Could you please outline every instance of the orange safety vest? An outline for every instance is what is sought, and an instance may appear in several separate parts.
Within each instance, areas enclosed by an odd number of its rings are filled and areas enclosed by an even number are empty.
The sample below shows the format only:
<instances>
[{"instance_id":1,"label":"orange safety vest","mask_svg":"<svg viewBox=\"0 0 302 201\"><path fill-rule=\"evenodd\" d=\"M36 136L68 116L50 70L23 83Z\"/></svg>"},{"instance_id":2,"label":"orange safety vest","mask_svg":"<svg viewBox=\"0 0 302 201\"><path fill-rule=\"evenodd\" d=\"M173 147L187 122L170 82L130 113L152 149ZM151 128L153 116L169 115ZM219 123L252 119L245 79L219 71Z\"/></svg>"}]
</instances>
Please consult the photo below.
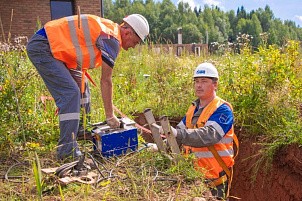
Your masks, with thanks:
<instances>
[{"instance_id":1,"label":"orange safety vest","mask_svg":"<svg viewBox=\"0 0 302 201\"><path fill-rule=\"evenodd\" d=\"M102 54L100 50L96 47L96 42L101 33L102 32L114 37L118 40L121 47L121 38L119 25L107 19L102 18L92 15L84 14L82 15L77 15L66 17L51 21L46 23L44 27L47 35L52 53L55 58L65 63L69 69L74 69L81 70L84 75L88 76L86 71L93 68L102 66ZM83 80L82 85L83 87Z\"/></svg>"},{"instance_id":2,"label":"orange safety vest","mask_svg":"<svg viewBox=\"0 0 302 201\"><path fill-rule=\"evenodd\" d=\"M184 146L185 154L194 153L196 157L195 165L196 169L197 169L204 173L206 178L211 179L219 178L219 174L223 169L214 156L210 150L206 147L198 147ZM192 119L196 106L192 105L189 108L186 114L186 127L190 129L203 127L210 117L217 109L220 106L225 103L232 109L231 104L216 96L203 110L197 121L197 124L195 125L192 124ZM226 165L226 166L230 168L234 165L234 160L233 139L235 135L234 132L234 127L232 127L221 140L221 141L215 144L214 147Z\"/></svg>"}]
</instances>

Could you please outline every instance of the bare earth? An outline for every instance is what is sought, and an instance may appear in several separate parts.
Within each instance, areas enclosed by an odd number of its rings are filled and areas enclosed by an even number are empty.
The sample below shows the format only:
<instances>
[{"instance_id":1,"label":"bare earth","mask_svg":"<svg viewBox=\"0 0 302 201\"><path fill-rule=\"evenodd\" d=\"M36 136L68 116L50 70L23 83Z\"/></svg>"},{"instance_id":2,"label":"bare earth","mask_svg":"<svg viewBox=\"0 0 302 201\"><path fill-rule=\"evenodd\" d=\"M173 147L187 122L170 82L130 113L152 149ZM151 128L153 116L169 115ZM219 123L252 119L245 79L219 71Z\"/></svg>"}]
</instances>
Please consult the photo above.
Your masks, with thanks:
<instances>
[{"instance_id":1,"label":"bare earth","mask_svg":"<svg viewBox=\"0 0 302 201\"><path fill-rule=\"evenodd\" d=\"M239 197L245 201L302 201L302 148L297 145L291 145L280 150L274 157L273 163L270 168L265 168L263 164L260 167L259 171L255 174L253 171L259 157L249 157L251 156L255 156L259 151L261 147L255 143L257 141L251 139L241 138L240 141L240 151L235 164L233 182L231 191L231 195ZM229 199L233 201L237 199Z\"/></svg>"},{"instance_id":2,"label":"bare earth","mask_svg":"<svg viewBox=\"0 0 302 201\"><path fill-rule=\"evenodd\" d=\"M230 195L239 198L244 201L302 201L302 146L294 144L283 148L274 156L273 163L268 167L258 162L261 155L259 153L262 147L258 144L256 139L251 139L239 135L240 147L234 168L234 175ZM139 114L135 121L142 125L146 123L142 114ZM175 126L178 121L179 122L181 118L170 119L171 126ZM230 198L230 201L238 200L234 198ZM146 139L147 141L153 139ZM257 171L257 164L259 168ZM148 138L148 135L144 137Z\"/></svg>"}]
</instances>

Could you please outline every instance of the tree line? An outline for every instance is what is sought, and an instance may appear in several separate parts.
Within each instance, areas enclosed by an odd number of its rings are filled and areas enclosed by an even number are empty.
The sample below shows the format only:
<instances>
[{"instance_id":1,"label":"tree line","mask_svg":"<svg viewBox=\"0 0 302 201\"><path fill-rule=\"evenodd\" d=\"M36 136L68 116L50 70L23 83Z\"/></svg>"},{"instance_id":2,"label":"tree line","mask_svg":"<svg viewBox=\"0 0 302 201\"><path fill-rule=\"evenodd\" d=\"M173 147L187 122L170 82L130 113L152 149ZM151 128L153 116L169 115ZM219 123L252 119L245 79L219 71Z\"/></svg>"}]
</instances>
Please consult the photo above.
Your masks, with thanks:
<instances>
[{"instance_id":1,"label":"tree line","mask_svg":"<svg viewBox=\"0 0 302 201\"><path fill-rule=\"evenodd\" d=\"M276 17L268 5L263 8L259 8L248 13L243 6L238 8L237 11L232 10L225 12L216 6L208 6L191 8L188 3L181 2L176 6L169 0L156 1L152 0L103 0L103 13L105 18L108 18L116 22L120 22L123 17L132 13L138 13L144 15L147 19L150 25L150 31L149 42L156 44L177 43L177 29L182 28L182 41L184 44L199 43L204 43L208 44L215 43L224 43L228 42L232 43L236 42L238 35L245 34L249 35L252 47L258 47L260 43L264 41L268 44L284 45L287 40L302 40L302 28L296 25L294 21L287 20L283 21Z\"/></svg>"}]
</instances>

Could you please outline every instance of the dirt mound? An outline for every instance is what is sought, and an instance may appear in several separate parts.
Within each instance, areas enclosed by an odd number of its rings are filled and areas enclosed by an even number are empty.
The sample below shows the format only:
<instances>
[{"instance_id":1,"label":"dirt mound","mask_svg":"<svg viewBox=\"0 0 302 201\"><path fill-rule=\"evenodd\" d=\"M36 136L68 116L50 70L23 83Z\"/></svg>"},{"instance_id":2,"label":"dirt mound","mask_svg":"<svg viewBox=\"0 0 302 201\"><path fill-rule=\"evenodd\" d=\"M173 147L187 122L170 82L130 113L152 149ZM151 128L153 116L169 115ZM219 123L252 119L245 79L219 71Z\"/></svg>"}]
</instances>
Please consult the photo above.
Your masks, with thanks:
<instances>
[{"instance_id":1,"label":"dirt mound","mask_svg":"<svg viewBox=\"0 0 302 201\"><path fill-rule=\"evenodd\" d=\"M302 200L302 148L295 144L281 149L277 152L270 167L266 167L259 162L260 156L259 151L261 150L261 146L255 143L255 140L241 138L240 143L240 151L235 164L233 181L232 185L231 194L240 198L245 201L263 201L267 200L294 201L298 201ZM234 198L229 200L235 200Z\"/></svg>"}]
</instances>

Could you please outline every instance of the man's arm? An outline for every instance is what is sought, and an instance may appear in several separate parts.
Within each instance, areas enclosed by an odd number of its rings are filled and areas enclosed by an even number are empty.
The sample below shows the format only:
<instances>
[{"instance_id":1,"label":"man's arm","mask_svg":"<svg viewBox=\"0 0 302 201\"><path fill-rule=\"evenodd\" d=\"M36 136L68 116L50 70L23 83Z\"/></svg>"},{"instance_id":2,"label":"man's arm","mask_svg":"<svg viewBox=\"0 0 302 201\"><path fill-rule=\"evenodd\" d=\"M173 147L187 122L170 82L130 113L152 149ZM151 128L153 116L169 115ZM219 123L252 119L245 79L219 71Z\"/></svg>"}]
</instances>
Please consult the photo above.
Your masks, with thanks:
<instances>
[{"instance_id":1,"label":"man's arm","mask_svg":"<svg viewBox=\"0 0 302 201\"><path fill-rule=\"evenodd\" d=\"M114 116L113 109L113 105L112 96L113 92L112 81L112 72L113 70L107 63L103 62L102 67L101 80L100 78L101 86L102 98L104 106L105 111L106 119L112 118Z\"/></svg>"},{"instance_id":2,"label":"man's arm","mask_svg":"<svg viewBox=\"0 0 302 201\"><path fill-rule=\"evenodd\" d=\"M186 122L186 116L184 116L181 121L177 124L176 128L181 129L186 129L186 124L185 126Z\"/></svg>"},{"instance_id":3,"label":"man's arm","mask_svg":"<svg viewBox=\"0 0 302 201\"><path fill-rule=\"evenodd\" d=\"M199 147L210 146L215 144L219 142L224 136L232 127L233 123L233 114L231 110L227 105L223 104L223 105L219 107L209 119L206 123L204 127L195 129L177 129L177 142L180 144L186 145L194 147Z\"/></svg>"},{"instance_id":4,"label":"man's arm","mask_svg":"<svg viewBox=\"0 0 302 201\"><path fill-rule=\"evenodd\" d=\"M108 125L113 128L115 127L119 127L119 121L114 114L113 109L113 102L112 98L113 94L112 79L112 73L116 58L118 55L120 47L119 41L115 38L111 36L104 33L101 33L96 42L96 46L101 50L102 54L102 70L100 82L101 82L101 89L103 102L105 111L106 119Z\"/></svg>"}]
</instances>

